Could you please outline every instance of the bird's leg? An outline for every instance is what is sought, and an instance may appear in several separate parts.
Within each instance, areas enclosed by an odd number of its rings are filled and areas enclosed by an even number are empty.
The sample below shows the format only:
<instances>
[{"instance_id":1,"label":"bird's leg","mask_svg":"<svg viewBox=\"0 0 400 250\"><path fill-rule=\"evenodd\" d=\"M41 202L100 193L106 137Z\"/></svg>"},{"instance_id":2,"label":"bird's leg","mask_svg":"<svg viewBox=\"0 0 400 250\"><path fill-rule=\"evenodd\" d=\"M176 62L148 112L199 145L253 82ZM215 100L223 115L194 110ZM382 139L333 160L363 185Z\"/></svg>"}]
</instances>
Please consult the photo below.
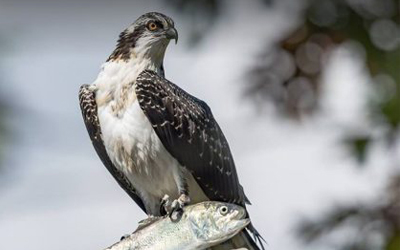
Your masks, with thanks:
<instances>
[{"instance_id":1,"label":"bird's leg","mask_svg":"<svg viewBox=\"0 0 400 250\"><path fill-rule=\"evenodd\" d=\"M179 173L174 175L175 181L178 185L177 184L179 195L178 199L177 199L172 202L171 207L169 214L170 219L174 222L175 221L179 221L182 216L184 206L185 206L190 203L189 190L188 182L186 177L185 174L186 173L184 168L182 168Z\"/></svg>"},{"instance_id":2,"label":"bird's leg","mask_svg":"<svg viewBox=\"0 0 400 250\"><path fill-rule=\"evenodd\" d=\"M182 192L179 197L179 198L173 201L171 205L171 210L169 214L170 217L172 221L178 221L181 217L183 213L183 207L189 204L190 202L190 198L187 193L188 192Z\"/></svg>"}]
</instances>

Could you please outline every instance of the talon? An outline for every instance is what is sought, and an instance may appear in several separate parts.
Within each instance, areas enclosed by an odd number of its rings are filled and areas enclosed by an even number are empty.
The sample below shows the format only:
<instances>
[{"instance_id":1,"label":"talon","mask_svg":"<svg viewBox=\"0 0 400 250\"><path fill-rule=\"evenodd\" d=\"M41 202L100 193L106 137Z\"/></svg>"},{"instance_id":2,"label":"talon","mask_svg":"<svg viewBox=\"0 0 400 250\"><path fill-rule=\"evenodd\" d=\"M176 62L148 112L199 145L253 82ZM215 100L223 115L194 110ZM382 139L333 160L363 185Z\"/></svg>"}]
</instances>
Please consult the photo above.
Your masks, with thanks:
<instances>
[{"instance_id":1,"label":"talon","mask_svg":"<svg viewBox=\"0 0 400 250\"><path fill-rule=\"evenodd\" d=\"M185 194L181 194L178 200L183 203L183 206L185 206L189 204L191 200L189 196Z\"/></svg>"},{"instance_id":2,"label":"talon","mask_svg":"<svg viewBox=\"0 0 400 250\"><path fill-rule=\"evenodd\" d=\"M182 217L183 213L183 209L181 208L176 208L174 209L170 212L169 217L170 218L172 222L178 222Z\"/></svg>"},{"instance_id":3,"label":"talon","mask_svg":"<svg viewBox=\"0 0 400 250\"><path fill-rule=\"evenodd\" d=\"M171 211L171 204L169 195L165 194L163 198L161 199L160 206L160 213L162 216L170 213Z\"/></svg>"},{"instance_id":4,"label":"talon","mask_svg":"<svg viewBox=\"0 0 400 250\"><path fill-rule=\"evenodd\" d=\"M179 221L182 216L184 206L185 206L190 203L190 198L189 196L185 194L181 194L179 198L173 201L170 207L171 209L169 216L171 220L171 221L175 222Z\"/></svg>"}]
</instances>

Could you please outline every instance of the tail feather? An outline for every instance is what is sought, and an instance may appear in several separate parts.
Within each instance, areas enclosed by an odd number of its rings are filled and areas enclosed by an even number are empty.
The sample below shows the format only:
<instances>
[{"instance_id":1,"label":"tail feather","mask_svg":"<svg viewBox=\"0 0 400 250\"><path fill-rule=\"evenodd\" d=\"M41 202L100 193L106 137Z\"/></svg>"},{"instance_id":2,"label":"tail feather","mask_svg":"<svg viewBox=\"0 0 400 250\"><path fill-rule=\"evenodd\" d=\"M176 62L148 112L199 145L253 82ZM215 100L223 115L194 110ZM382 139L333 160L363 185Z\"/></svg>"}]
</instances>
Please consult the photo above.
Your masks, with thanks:
<instances>
[{"instance_id":1,"label":"tail feather","mask_svg":"<svg viewBox=\"0 0 400 250\"><path fill-rule=\"evenodd\" d=\"M251 222L247 227L246 229L250 231L252 234L254 238L254 240L257 244L258 243L262 250L265 250L263 242L266 243L266 241L265 240L253 225Z\"/></svg>"},{"instance_id":2,"label":"tail feather","mask_svg":"<svg viewBox=\"0 0 400 250\"><path fill-rule=\"evenodd\" d=\"M209 248L209 250L229 250L236 249L259 250L265 250L262 241L266 242L265 241L252 224L249 224L246 229L243 230L236 235L232 238L216 246ZM253 237L250 235L251 233Z\"/></svg>"}]
</instances>

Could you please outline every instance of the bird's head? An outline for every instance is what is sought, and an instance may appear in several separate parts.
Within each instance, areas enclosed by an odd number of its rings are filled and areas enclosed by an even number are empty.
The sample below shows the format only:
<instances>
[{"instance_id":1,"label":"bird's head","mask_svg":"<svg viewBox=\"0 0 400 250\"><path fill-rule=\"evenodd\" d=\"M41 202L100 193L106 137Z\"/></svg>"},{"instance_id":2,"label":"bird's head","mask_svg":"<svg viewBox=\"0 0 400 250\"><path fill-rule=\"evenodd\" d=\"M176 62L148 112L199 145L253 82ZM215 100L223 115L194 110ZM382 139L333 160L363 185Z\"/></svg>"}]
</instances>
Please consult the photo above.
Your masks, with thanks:
<instances>
[{"instance_id":1,"label":"bird's head","mask_svg":"<svg viewBox=\"0 0 400 250\"><path fill-rule=\"evenodd\" d=\"M177 30L175 29L173 20L169 17L160 13L154 12L150 12L141 16L132 24L121 33L119 37L118 43L116 48L108 60L124 60L126 61L132 58L141 58L150 60L157 64L158 63L162 64L163 59L165 52L170 40L173 39L177 42L178 38Z\"/></svg>"}]
</instances>

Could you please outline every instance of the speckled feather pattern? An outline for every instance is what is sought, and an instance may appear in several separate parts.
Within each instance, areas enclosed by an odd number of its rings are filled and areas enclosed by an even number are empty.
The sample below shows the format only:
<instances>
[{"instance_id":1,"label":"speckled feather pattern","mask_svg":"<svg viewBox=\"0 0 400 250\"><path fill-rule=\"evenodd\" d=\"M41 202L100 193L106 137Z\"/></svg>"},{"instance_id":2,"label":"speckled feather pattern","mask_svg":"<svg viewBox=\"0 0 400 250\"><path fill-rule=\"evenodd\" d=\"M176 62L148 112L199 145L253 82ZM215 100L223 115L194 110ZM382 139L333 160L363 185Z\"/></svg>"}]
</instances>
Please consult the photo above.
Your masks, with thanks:
<instances>
[{"instance_id":1,"label":"speckled feather pattern","mask_svg":"<svg viewBox=\"0 0 400 250\"><path fill-rule=\"evenodd\" d=\"M145 208L143 203L141 199L131 183L123 173L117 169L111 161L106 151L102 138L101 128L99 122L97 110L97 105L95 96L95 92L93 90L93 86L87 85L82 85L79 92L79 101L83 118L88 132L93 145L99 157L108 170L116 180L118 183L139 206L144 210Z\"/></svg>"},{"instance_id":2,"label":"speckled feather pattern","mask_svg":"<svg viewBox=\"0 0 400 250\"><path fill-rule=\"evenodd\" d=\"M120 185L148 215L160 215L160 199L167 193L172 200L178 198L180 194L189 194L193 203L210 200L234 203L245 208L245 204L249 203L239 182L234 163L227 141L206 103L190 95L180 88L164 78L163 58L171 38L178 38L172 19L160 13L151 12L141 16L131 25L121 33L115 50L103 65L99 74L93 84L82 86L79 97L85 124L97 153L106 167ZM232 239L232 246L253 246L249 249L259 249L245 229ZM250 223L247 228L256 238L261 237ZM159 27L155 32L148 28L151 22L158 23ZM225 245L214 249L225 249L229 246Z\"/></svg>"},{"instance_id":3,"label":"speckled feather pattern","mask_svg":"<svg viewBox=\"0 0 400 250\"><path fill-rule=\"evenodd\" d=\"M175 158L167 152L138 103L135 90L136 78L147 66L157 70L158 67L145 58L138 57L127 62L123 61L111 61L104 64L101 72L93 85L96 95L97 113L102 133L102 140L109 158L114 166L125 175L138 194L144 204L146 213L150 215L160 215L160 202L166 193L173 199L177 199L185 185L183 181L183 170Z\"/></svg>"},{"instance_id":4,"label":"speckled feather pattern","mask_svg":"<svg viewBox=\"0 0 400 250\"><path fill-rule=\"evenodd\" d=\"M227 142L221 130L206 103L190 95L174 84L159 76L154 72L146 70L138 76L136 84L136 91L140 106L150 121L154 129L168 151L172 155L179 161L179 163L190 171L205 193L211 200L224 201L244 206L245 202L245 196L239 183L233 159Z\"/></svg>"}]
</instances>

